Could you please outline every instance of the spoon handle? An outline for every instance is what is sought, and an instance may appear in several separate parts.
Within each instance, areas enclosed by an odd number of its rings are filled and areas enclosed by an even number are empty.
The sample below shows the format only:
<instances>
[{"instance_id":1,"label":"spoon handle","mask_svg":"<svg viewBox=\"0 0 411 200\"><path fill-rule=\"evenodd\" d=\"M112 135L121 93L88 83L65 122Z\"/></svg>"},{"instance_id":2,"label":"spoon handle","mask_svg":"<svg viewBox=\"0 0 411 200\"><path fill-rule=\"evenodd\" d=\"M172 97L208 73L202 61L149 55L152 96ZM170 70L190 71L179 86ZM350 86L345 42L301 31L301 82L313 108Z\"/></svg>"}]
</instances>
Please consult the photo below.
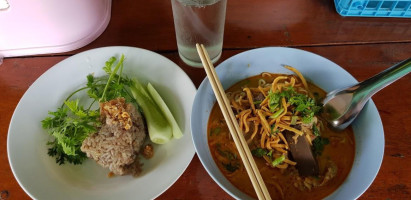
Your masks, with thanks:
<instances>
[{"instance_id":1,"label":"spoon handle","mask_svg":"<svg viewBox=\"0 0 411 200\"><path fill-rule=\"evenodd\" d=\"M368 99L369 98L382 89L397 80L409 73L411 72L411 58L409 58L389 68L370 78L364 81L359 84L359 93L362 93L364 99Z\"/></svg>"}]
</instances>

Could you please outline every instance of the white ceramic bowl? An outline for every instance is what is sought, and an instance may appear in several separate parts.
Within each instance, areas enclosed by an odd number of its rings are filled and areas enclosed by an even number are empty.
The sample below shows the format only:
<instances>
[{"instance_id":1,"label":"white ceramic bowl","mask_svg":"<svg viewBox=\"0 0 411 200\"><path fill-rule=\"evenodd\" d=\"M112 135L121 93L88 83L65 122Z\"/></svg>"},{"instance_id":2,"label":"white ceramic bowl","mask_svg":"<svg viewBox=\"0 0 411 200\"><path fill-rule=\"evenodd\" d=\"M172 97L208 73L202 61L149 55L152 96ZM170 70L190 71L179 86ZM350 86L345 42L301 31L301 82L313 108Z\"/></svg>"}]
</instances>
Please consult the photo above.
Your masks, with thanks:
<instances>
[{"instance_id":1,"label":"white ceramic bowl","mask_svg":"<svg viewBox=\"0 0 411 200\"><path fill-rule=\"evenodd\" d=\"M99 199L152 199L158 196L175 182L185 170L195 153L191 137L189 120L196 89L190 78L178 66L168 59L156 53L142 49L130 47L106 47L86 51L65 59L48 70L33 83L23 96L16 108L9 126L7 148L10 165L14 175L20 185L32 199ZM49 139L48 134L41 128L41 120L48 116L47 112L56 110L71 92L85 85L87 75L93 72L96 77L104 75L102 68L110 57L115 56L119 58L122 53L125 57L123 73L130 77L138 78L142 82L150 81L162 96L170 108L182 129L184 136L178 140L173 140L163 145L155 145L154 149L155 155L150 160L140 159L144 163L142 175L136 178L129 176L119 176L111 178L107 178L108 169L103 168L90 159L86 160L82 165L65 164L60 166L56 163L54 158L48 156L46 143Z\"/></svg>"},{"instance_id":2,"label":"white ceramic bowl","mask_svg":"<svg viewBox=\"0 0 411 200\"><path fill-rule=\"evenodd\" d=\"M268 47L247 51L239 54L228 59L216 67L216 71L224 88L227 89L235 83L248 77L260 74L261 72L284 73L292 73L280 65L286 64L298 69L308 80L319 86L327 92L331 91L335 89L353 84L358 82L346 71L333 62L318 55L305 51L291 48L273 47ZM382 123L378 112L374 103L370 100L352 125L354 131L356 147L354 162L350 173L342 185L325 199L339 199L344 200L357 198L371 185L379 170L383 158L384 148L384 136ZM218 184L228 193L232 196L238 199L249 199L250 197L233 186L223 175L220 171L212 158L207 141L207 124L211 110L216 101L215 97L208 79L206 78L201 84L196 95L193 106L191 118L191 126L194 145L201 162L209 174L214 180Z\"/></svg>"}]
</instances>

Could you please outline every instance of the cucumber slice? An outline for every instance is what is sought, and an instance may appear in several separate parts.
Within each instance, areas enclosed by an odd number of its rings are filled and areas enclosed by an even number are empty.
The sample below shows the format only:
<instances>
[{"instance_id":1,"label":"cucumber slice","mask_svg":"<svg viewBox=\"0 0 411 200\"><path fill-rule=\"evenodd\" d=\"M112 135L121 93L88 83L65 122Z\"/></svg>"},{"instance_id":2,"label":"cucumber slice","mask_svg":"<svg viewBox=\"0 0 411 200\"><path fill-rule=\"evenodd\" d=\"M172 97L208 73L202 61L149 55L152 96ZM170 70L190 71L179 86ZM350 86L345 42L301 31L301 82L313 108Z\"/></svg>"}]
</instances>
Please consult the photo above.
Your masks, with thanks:
<instances>
[{"instance_id":1,"label":"cucumber slice","mask_svg":"<svg viewBox=\"0 0 411 200\"><path fill-rule=\"evenodd\" d=\"M150 97L149 93L145 90L144 86L140 84L138 80L134 80L134 84L130 87L132 94L141 108L146 119L149 134L151 141L157 144L164 144L171 140L173 136L173 132L170 124L155 101Z\"/></svg>"},{"instance_id":2,"label":"cucumber slice","mask_svg":"<svg viewBox=\"0 0 411 200\"><path fill-rule=\"evenodd\" d=\"M148 83L147 88L148 92L151 96L152 98L158 106L163 113L167 120L171 126L173 134L173 137L177 139L181 138L183 135L183 134L180 128L171 112L166 104L159 94L151 84L152 83Z\"/></svg>"}]
</instances>

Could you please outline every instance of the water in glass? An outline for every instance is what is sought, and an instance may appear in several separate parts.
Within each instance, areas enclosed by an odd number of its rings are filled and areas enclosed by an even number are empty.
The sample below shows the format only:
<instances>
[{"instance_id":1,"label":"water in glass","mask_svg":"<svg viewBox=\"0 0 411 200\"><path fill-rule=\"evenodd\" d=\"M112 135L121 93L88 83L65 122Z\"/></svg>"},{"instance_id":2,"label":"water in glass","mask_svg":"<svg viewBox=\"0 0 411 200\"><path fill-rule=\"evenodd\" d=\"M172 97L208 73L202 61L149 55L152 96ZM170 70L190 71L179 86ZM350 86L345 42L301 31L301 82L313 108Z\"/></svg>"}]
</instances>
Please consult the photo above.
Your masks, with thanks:
<instances>
[{"instance_id":1,"label":"water in glass","mask_svg":"<svg viewBox=\"0 0 411 200\"><path fill-rule=\"evenodd\" d=\"M171 0L176 34L177 43L179 54L182 60L190 66L201 67L202 65L195 46L196 43L204 44L213 63L220 58L222 50L225 17L226 5L226 0Z\"/></svg>"}]
</instances>

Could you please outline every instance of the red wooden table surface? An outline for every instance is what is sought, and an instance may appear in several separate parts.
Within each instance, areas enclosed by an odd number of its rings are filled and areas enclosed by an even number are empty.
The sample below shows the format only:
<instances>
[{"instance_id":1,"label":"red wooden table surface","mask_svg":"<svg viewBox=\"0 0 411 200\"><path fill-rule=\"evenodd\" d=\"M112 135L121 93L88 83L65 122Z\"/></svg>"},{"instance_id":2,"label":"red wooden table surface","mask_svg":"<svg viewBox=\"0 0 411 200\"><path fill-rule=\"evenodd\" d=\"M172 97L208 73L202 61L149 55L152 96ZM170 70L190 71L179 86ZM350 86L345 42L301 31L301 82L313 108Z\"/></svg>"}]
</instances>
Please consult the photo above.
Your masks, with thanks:
<instances>
[{"instance_id":1,"label":"red wooden table surface","mask_svg":"<svg viewBox=\"0 0 411 200\"><path fill-rule=\"evenodd\" d=\"M316 53L333 61L351 73L357 80L361 81L404 59L411 57L411 19L389 18L344 18L337 14L332 0L261 0L257 1L245 0L228 1L224 43L224 49L221 61L231 56L249 49L266 46L288 46L295 47ZM175 62L187 73L197 87L206 75L203 69L191 68L178 59L170 1L147 1L117 0L113 2L111 22L105 32L93 42L82 48L71 52L54 54L9 58L5 58L0 71L0 191L8 191L8 199L29 199L13 176L7 158L7 133L10 120L16 105L24 93L35 80L48 69L60 61L78 52L103 46L122 45L139 47L158 52ZM411 131L411 75L408 75L375 95L373 99L380 113L384 127L385 137L385 150L383 162L379 174L369 189L359 199L411 199L411 142L409 138ZM202 166L196 155L180 179L157 199L232 199L210 177ZM0 199L7 196L4 192Z\"/></svg>"}]
</instances>

